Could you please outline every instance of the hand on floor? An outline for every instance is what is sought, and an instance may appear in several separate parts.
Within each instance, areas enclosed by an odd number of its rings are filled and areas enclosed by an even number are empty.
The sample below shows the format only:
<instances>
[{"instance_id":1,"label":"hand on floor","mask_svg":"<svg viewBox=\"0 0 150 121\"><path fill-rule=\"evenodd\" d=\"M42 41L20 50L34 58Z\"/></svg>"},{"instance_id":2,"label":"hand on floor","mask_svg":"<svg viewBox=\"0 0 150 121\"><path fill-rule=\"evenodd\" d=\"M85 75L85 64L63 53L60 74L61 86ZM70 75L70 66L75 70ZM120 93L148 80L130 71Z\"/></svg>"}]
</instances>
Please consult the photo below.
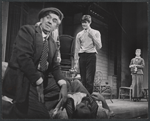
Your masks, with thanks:
<instances>
[{"instance_id":1,"label":"hand on floor","mask_svg":"<svg viewBox=\"0 0 150 121\"><path fill-rule=\"evenodd\" d=\"M105 100L103 96L99 93L97 92L93 92L91 95L94 99L98 101L101 101Z\"/></svg>"},{"instance_id":2,"label":"hand on floor","mask_svg":"<svg viewBox=\"0 0 150 121\"><path fill-rule=\"evenodd\" d=\"M114 117L115 115L113 111L108 111L107 116L108 114L108 118Z\"/></svg>"}]
</instances>

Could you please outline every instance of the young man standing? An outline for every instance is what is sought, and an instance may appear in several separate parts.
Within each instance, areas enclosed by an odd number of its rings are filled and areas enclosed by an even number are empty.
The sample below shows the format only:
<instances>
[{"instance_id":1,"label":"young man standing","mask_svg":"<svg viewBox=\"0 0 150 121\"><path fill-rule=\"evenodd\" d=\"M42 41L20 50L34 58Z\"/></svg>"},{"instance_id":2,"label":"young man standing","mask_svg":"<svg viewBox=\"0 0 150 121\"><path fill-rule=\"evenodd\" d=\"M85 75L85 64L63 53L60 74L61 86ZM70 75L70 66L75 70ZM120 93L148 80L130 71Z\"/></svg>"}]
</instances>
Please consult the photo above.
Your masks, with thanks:
<instances>
[{"instance_id":1,"label":"young man standing","mask_svg":"<svg viewBox=\"0 0 150 121\"><path fill-rule=\"evenodd\" d=\"M100 49L102 46L101 39L101 35L99 31L91 28L90 26L92 21L91 16L89 15L83 15L81 22L82 24L83 30L77 34L76 38L75 53L75 64L74 68L78 69L78 62L79 64L80 73L81 77L81 81L86 88L89 92L91 95L93 91L93 86L95 73L96 69L96 57L97 49Z\"/></svg>"}]
</instances>

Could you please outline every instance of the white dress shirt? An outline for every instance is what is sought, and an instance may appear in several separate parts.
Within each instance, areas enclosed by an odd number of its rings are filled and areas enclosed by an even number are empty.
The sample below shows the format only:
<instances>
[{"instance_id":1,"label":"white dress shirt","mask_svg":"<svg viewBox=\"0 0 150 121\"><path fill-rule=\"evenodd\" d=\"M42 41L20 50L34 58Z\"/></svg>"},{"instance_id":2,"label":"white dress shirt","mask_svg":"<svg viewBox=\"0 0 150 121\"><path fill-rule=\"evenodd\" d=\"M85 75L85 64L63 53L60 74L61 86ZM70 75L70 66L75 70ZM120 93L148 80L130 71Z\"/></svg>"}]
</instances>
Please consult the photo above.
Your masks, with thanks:
<instances>
[{"instance_id":1,"label":"white dress shirt","mask_svg":"<svg viewBox=\"0 0 150 121\"><path fill-rule=\"evenodd\" d=\"M79 63L78 62L79 56L78 58L78 53L85 53L83 52L88 53L95 53L93 52L97 53L97 49L100 49L102 46L101 39L101 35L99 31L91 28L87 29L89 30L83 30L77 34L76 38L75 51L75 57L74 55L75 60L75 64Z\"/></svg>"}]
</instances>

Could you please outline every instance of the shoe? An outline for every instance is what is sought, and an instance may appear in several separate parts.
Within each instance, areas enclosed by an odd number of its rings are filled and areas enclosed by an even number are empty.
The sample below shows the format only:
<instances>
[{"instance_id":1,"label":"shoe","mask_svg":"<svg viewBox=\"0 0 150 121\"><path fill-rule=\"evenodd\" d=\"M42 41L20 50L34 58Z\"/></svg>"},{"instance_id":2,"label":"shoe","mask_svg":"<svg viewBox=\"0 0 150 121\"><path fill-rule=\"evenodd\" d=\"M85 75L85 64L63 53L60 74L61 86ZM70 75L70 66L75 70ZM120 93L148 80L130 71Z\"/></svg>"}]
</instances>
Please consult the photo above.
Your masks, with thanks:
<instances>
[{"instance_id":1,"label":"shoe","mask_svg":"<svg viewBox=\"0 0 150 121\"><path fill-rule=\"evenodd\" d=\"M114 117L115 115L116 114L112 111L109 111L108 115L111 117Z\"/></svg>"},{"instance_id":2,"label":"shoe","mask_svg":"<svg viewBox=\"0 0 150 121\"><path fill-rule=\"evenodd\" d=\"M141 101L140 100L140 98L137 98L137 102Z\"/></svg>"},{"instance_id":3,"label":"shoe","mask_svg":"<svg viewBox=\"0 0 150 121\"><path fill-rule=\"evenodd\" d=\"M133 98L133 101L136 102L138 100L135 98Z\"/></svg>"},{"instance_id":4,"label":"shoe","mask_svg":"<svg viewBox=\"0 0 150 121\"><path fill-rule=\"evenodd\" d=\"M139 98L144 98L145 94L144 90L143 92L142 90L142 96Z\"/></svg>"},{"instance_id":5,"label":"shoe","mask_svg":"<svg viewBox=\"0 0 150 121\"><path fill-rule=\"evenodd\" d=\"M112 111L110 111L106 109L105 111L108 117L109 120L110 118L115 116L114 112Z\"/></svg>"}]
</instances>

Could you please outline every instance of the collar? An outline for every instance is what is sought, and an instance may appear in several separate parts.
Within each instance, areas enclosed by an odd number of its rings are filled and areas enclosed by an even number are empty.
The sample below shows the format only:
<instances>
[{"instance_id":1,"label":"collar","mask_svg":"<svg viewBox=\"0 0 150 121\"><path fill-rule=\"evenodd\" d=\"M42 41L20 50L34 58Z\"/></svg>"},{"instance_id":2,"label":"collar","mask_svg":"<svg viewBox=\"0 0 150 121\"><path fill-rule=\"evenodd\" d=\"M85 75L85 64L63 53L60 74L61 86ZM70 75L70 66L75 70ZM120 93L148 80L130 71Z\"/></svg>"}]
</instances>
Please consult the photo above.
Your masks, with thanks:
<instances>
[{"instance_id":1,"label":"collar","mask_svg":"<svg viewBox=\"0 0 150 121\"><path fill-rule=\"evenodd\" d=\"M50 33L47 35L43 31L41 27L41 25L40 27L42 31L42 36L44 40L45 38L48 38L50 36ZM40 25L40 24L39 24Z\"/></svg>"},{"instance_id":2,"label":"collar","mask_svg":"<svg viewBox=\"0 0 150 121\"><path fill-rule=\"evenodd\" d=\"M142 58L140 56L136 56L135 58Z\"/></svg>"},{"instance_id":3,"label":"collar","mask_svg":"<svg viewBox=\"0 0 150 121\"><path fill-rule=\"evenodd\" d=\"M44 38L48 36L49 35L46 35L42 30L42 37Z\"/></svg>"}]
</instances>

